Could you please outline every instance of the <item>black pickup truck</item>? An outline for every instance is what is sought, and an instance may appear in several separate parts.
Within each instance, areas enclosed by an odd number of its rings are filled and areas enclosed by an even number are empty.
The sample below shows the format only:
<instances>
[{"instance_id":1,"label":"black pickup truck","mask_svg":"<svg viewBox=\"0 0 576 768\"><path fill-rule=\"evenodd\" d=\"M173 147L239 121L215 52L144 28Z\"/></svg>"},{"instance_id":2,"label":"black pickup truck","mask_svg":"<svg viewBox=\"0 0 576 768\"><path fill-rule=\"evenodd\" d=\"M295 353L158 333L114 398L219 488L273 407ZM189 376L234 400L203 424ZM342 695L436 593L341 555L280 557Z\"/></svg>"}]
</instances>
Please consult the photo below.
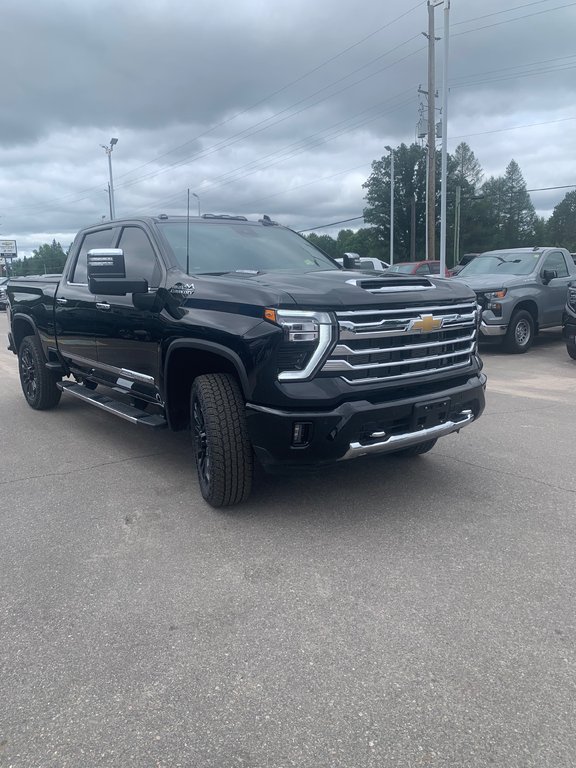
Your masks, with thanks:
<instances>
[{"instance_id":1,"label":"black pickup truck","mask_svg":"<svg viewBox=\"0 0 576 768\"><path fill-rule=\"evenodd\" d=\"M34 409L54 408L64 392L141 426L191 429L201 492L212 506L228 506L245 500L250 494L255 456L266 469L305 468L378 453L424 454L439 438L471 424L483 413L485 380L477 350L479 316L474 292L461 281L346 270L293 231L264 218L254 222L240 216L210 215L190 218L164 215L113 221L84 229L76 236L61 278L12 279L8 285L10 323L9 348L18 355L21 384L27 402Z\"/></svg>"}]
</instances>

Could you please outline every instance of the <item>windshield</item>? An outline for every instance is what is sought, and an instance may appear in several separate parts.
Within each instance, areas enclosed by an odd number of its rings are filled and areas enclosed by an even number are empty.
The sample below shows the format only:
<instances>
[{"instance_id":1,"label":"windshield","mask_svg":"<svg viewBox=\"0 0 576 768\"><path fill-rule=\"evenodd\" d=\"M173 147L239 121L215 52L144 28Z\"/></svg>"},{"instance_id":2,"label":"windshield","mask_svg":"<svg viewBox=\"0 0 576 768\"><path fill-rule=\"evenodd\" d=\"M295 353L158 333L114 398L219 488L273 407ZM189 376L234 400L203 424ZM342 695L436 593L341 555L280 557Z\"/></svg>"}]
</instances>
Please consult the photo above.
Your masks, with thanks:
<instances>
[{"instance_id":1,"label":"windshield","mask_svg":"<svg viewBox=\"0 0 576 768\"><path fill-rule=\"evenodd\" d=\"M457 276L463 278L473 275L500 275L504 274L519 275L528 275L536 268L541 254L535 251L509 252L504 251L502 252L492 252L488 254L478 256L461 270Z\"/></svg>"},{"instance_id":2,"label":"windshield","mask_svg":"<svg viewBox=\"0 0 576 768\"><path fill-rule=\"evenodd\" d=\"M257 226L243 223L191 222L189 228L189 274L266 271L301 272L329 270L339 270L338 266L314 246L290 230L274 226ZM162 222L158 224L183 271L187 269L187 222Z\"/></svg>"},{"instance_id":3,"label":"windshield","mask_svg":"<svg viewBox=\"0 0 576 768\"><path fill-rule=\"evenodd\" d=\"M411 273L414 268L414 264L410 263L404 264L400 263L396 264L390 266L388 270L390 272L394 272Z\"/></svg>"}]
</instances>

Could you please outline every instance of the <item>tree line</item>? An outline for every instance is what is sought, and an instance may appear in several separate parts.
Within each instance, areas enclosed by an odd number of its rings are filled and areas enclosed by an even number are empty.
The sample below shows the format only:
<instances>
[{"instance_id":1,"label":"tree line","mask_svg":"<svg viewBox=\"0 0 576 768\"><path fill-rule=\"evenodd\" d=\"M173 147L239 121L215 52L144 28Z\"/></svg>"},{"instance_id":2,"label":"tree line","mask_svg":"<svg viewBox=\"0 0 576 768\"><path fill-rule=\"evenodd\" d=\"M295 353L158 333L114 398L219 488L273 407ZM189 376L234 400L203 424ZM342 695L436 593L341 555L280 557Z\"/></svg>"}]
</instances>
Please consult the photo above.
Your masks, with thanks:
<instances>
[{"instance_id":1,"label":"tree line","mask_svg":"<svg viewBox=\"0 0 576 768\"><path fill-rule=\"evenodd\" d=\"M510 161L503 176L484 179L483 169L468 144L463 141L447 159L447 221L446 244L447 264L452 265L465 253L526 246L543 245L563 246L572 252L576 251L576 191L568 192L547 220L537 216L519 166L515 160ZM394 150L394 261L420 260L425 258L426 234L426 149L415 143L408 145L403 143ZM341 230L335 238L329 235L307 234L307 239L332 256L340 256L345 252L355 252L364 257L375 257L389 261L391 163L389 154L372 163L372 171L364 185L366 206L363 211L364 221L370 225L357 231ZM440 194L438 190L436 204L436 254L439 250L440 219ZM437 175L440 176L440 158L437 156Z\"/></svg>"},{"instance_id":2,"label":"tree line","mask_svg":"<svg viewBox=\"0 0 576 768\"><path fill-rule=\"evenodd\" d=\"M11 276L24 276L41 274L58 274L62 273L66 261L67 255L60 243L53 239L52 244L46 243L42 245L37 249L34 248L32 257L24 257L13 262L10 271Z\"/></svg>"},{"instance_id":3,"label":"tree line","mask_svg":"<svg viewBox=\"0 0 576 768\"><path fill-rule=\"evenodd\" d=\"M510 161L503 176L484 179L483 169L468 144L463 141L447 159L447 265L453 265L464 253L536 245L562 246L576 253L576 190L567 193L555 207L549 219L537 216L519 166L515 160ZM409 145L402 143L394 152L394 261L420 260L425 258L426 236L426 149L416 143ZM310 233L304 237L333 257L340 257L346 252L354 252L363 257L374 257L389 261L391 161L388 154L373 162L371 174L364 184L366 205L363 212L364 220L369 226L356 230L341 229L335 238L327 234ZM15 276L56 273L62 273L67 255L60 243L54 239L51 244L45 243L33 251L33 255L13 262L10 271ZM438 190L436 204L436 253L439 254L440 212L440 194ZM437 175L440 175L440 156L437 156Z\"/></svg>"}]
</instances>

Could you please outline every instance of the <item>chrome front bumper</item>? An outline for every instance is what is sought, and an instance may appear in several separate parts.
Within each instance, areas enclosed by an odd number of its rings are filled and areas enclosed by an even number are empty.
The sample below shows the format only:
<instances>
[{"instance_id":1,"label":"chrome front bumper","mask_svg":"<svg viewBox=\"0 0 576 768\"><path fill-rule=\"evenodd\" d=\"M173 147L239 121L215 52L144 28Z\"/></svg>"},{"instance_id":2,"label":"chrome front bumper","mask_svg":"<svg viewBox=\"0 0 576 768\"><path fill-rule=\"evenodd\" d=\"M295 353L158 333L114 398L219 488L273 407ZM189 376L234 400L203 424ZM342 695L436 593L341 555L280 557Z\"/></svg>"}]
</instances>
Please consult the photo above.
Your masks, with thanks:
<instances>
[{"instance_id":1,"label":"chrome front bumper","mask_svg":"<svg viewBox=\"0 0 576 768\"><path fill-rule=\"evenodd\" d=\"M480 331L481 335L488 336L501 336L505 334L507 330L507 325L494 325L485 323L482 319L480 326Z\"/></svg>"},{"instance_id":2,"label":"chrome front bumper","mask_svg":"<svg viewBox=\"0 0 576 768\"><path fill-rule=\"evenodd\" d=\"M439 438L460 430L474 421L474 416L471 410L462 410L458 416L457 420L450 420L433 427L391 436L379 442L364 444L357 442L352 442L341 460L346 460L362 456L374 454L381 454L395 452L430 440Z\"/></svg>"}]
</instances>

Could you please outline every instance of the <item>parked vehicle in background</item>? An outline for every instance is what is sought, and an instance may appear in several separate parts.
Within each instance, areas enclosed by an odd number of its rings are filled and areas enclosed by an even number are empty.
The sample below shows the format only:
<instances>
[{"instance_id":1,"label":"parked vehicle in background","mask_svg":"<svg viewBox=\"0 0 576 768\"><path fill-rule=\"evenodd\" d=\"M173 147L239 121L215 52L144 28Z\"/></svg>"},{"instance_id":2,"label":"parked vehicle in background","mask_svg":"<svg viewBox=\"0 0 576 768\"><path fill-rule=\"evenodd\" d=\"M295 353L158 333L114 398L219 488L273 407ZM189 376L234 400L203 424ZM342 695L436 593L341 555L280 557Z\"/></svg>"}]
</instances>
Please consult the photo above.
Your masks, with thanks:
<instances>
[{"instance_id":1,"label":"parked vehicle in background","mask_svg":"<svg viewBox=\"0 0 576 768\"><path fill-rule=\"evenodd\" d=\"M563 319L563 335L565 339L568 354L571 358L576 360L576 280L568 286L567 302Z\"/></svg>"},{"instance_id":2,"label":"parked vehicle in background","mask_svg":"<svg viewBox=\"0 0 576 768\"><path fill-rule=\"evenodd\" d=\"M7 289L8 277L0 277L0 310L6 310L7 306Z\"/></svg>"},{"instance_id":3,"label":"parked vehicle in background","mask_svg":"<svg viewBox=\"0 0 576 768\"><path fill-rule=\"evenodd\" d=\"M463 255L456 265L452 268L449 271L450 276L455 276L477 256L480 254L478 253L468 253Z\"/></svg>"},{"instance_id":4,"label":"parked vehicle in background","mask_svg":"<svg viewBox=\"0 0 576 768\"><path fill-rule=\"evenodd\" d=\"M552 247L534 247L491 251L479 255L460 272L455 279L465 281L476 293L482 312L480 331L485 339L496 338L502 341L505 349L511 353L522 353L529 350L539 329L562 325L563 314L566 303L569 283L576 278L576 265L567 249Z\"/></svg>"},{"instance_id":5,"label":"parked vehicle in background","mask_svg":"<svg viewBox=\"0 0 576 768\"><path fill-rule=\"evenodd\" d=\"M433 275L440 276L440 260L423 260L425 261L405 262L396 262L389 267L389 271L412 275ZM445 276L449 276L448 270L446 270Z\"/></svg>"},{"instance_id":6,"label":"parked vehicle in background","mask_svg":"<svg viewBox=\"0 0 576 768\"><path fill-rule=\"evenodd\" d=\"M351 257L355 257L356 269L378 271L384 271L389 268L389 264L381 259L369 257L361 257L357 254L351 253L346 253L345 256ZM334 260L341 265L344 266L344 259L339 257Z\"/></svg>"},{"instance_id":7,"label":"parked vehicle in background","mask_svg":"<svg viewBox=\"0 0 576 768\"><path fill-rule=\"evenodd\" d=\"M241 216L208 215L190 218L163 214L157 217L116 220L82 230L72 244L62 278L20 278L9 281L10 349L18 356L21 387L30 407L41 410L55 407L64 393L143 427L191 430L201 493L212 506L229 506L249 498L255 455L266 469L302 469L373 454L399 453L414 456L430 451L439 438L466 427L482 415L486 379L477 353L478 315L475 293L465 284L425 277L345 270L299 235L266 219L252 222Z\"/></svg>"}]
</instances>

